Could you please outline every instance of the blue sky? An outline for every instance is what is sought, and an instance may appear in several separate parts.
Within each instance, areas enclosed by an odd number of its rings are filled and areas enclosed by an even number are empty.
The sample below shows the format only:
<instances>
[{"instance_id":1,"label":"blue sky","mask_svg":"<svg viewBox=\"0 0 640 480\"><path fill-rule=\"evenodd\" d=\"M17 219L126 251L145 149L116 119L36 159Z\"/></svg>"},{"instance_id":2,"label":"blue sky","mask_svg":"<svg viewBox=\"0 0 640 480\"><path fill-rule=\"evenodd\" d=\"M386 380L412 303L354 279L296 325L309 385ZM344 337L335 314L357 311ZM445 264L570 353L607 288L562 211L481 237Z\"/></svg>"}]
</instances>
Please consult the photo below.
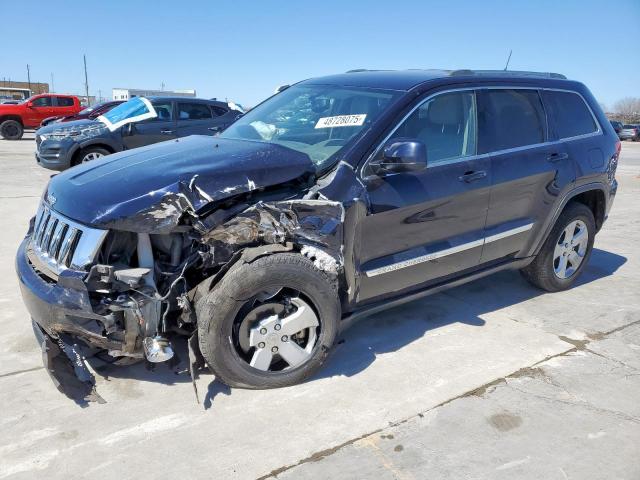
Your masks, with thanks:
<instances>
[{"instance_id":1,"label":"blue sky","mask_svg":"<svg viewBox=\"0 0 640 480\"><path fill-rule=\"evenodd\" d=\"M251 106L272 93L276 86L312 77L359 68L454 68L503 69L509 50L514 49L509 69L556 71L587 84L599 100L609 106L624 96L640 96L640 0L592 1L500 1L496 0L443 2L399 0L383 1L316 0L312 2L271 0L161 1L31 1L24 5L24 13L0 22L0 32L5 48L0 49L0 79L26 80L26 63L30 63L32 81L49 81L52 72L57 92L83 93L82 53L87 53L90 94L110 95L112 87L158 88L164 83L166 89L195 88L200 96L226 98Z\"/></svg>"}]
</instances>

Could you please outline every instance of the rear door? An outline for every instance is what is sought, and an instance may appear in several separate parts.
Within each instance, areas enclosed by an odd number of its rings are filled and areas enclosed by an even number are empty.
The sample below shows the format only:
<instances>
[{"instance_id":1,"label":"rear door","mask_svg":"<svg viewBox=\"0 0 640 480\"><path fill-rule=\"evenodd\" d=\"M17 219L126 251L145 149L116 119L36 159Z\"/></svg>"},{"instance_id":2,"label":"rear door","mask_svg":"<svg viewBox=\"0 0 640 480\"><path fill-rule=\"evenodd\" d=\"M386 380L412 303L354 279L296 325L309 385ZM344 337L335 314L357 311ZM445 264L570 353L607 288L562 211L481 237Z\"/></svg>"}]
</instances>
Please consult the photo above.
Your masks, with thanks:
<instances>
[{"instance_id":1,"label":"rear door","mask_svg":"<svg viewBox=\"0 0 640 480\"><path fill-rule=\"evenodd\" d=\"M547 118L539 90L531 88L488 88L478 91L479 128L479 151L490 155L493 175L491 197L487 219L485 243L482 254L482 263L517 257L526 251L547 217L559 194L574 181L575 173L566 145L549 137Z\"/></svg>"},{"instance_id":2,"label":"rear door","mask_svg":"<svg viewBox=\"0 0 640 480\"><path fill-rule=\"evenodd\" d=\"M190 135L213 135L217 130L216 128L220 123L217 116L214 116L208 104L199 102L178 101L177 106L178 118L177 122L178 126L178 136L182 137Z\"/></svg>"},{"instance_id":3,"label":"rear door","mask_svg":"<svg viewBox=\"0 0 640 480\"><path fill-rule=\"evenodd\" d=\"M441 93L427 99L402 122L382 146L400 138L421 141L427 146L427 168L421 171L381 175L369 171L367 165L363 169L363 180L368 192L370 204L369 215L363 218L360 251L360 267L361 271L358 301L363 302L412 290L477 267L481 256L491 183L490 158L486 155L476 155L476 103L473 89Z\"/></svg>"},{"instance_id":4,"label":"rear door","mask_svg":"<svg viewBox=\"0 0 640 480\"><path fill-rule=\"evenodd\" d=\"M158 116L153 118L134 123L130 128L127 124L123 127L123 143L126 149L134 148L172 139L177 138L178 134L174 108L174 102L167 100L150 100Z\"/></svg>"},{"instance_id":5,"label":"rear door","mask_svg":"<svg viewBox=\"0 0 640 480\"><path fill-rule=\"evenodd\" d=\"M52 109L53 107L53 115L60 116L73 115L77 110L74 98L65 96L55 96L54 99Z\"/></svg>"}]
</instances>

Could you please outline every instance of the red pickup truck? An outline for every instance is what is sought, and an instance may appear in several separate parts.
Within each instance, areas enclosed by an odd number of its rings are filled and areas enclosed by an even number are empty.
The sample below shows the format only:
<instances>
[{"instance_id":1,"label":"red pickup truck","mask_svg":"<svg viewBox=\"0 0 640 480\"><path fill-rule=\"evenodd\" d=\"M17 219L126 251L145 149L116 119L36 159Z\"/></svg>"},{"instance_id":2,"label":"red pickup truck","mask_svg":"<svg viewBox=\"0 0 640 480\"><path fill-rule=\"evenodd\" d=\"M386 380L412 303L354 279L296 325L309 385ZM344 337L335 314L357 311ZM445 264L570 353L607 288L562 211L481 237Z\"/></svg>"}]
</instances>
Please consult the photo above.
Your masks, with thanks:
<instances>
[{"instance_id":1,"label":"red pickup truck","mask_svg":"<svg viewBox=\"0 0 640 480\"><path fill-rule=\"evenodd\" d=\"M76 96L54 94L39 94L31 97L23 102L16 104L0 104L0 136L8 140L19 140L23 135L24 128L39 128L41 121L47 117L73 115L79 112L82 108L80 101Z\"/></svg>"}]
</instances>

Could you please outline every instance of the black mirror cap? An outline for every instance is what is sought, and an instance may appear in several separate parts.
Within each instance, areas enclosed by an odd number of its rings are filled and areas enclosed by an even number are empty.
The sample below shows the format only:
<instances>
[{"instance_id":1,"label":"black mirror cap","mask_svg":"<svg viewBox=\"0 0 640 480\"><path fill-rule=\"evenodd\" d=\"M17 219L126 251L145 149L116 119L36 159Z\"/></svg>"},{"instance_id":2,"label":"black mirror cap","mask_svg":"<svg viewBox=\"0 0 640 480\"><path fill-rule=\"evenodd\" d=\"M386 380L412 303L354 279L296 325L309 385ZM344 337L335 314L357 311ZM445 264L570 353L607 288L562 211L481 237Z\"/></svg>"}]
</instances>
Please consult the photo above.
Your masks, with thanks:
<instances>
[{"instance_id":1,"label":"black mirror cap","mask_svg":"<svg viewBox=\"0 0 640 480\"><path fill-rule=\"evenodd\" d=\"M381 171L387 173L395 173L417 171L424 170L427 165L427 151L426 146L423 142L413 139L395 139L386 146L383 151L383 160L375 165Z\"/></svg>"}]
</instances>

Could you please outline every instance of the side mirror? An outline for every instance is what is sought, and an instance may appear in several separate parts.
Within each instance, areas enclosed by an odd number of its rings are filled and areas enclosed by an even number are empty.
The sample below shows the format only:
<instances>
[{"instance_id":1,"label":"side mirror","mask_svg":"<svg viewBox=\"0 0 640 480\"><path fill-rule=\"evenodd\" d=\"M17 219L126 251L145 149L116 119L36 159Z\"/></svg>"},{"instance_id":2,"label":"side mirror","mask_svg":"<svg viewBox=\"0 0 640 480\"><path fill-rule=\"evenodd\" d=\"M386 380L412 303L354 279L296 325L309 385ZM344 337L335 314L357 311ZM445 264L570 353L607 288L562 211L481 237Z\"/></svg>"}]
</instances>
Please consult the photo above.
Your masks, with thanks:
<instances>
[{"instance_id":1,"label":"side mirror","mask_svg":"<svg viewBox=\"0 0 640 480\"><path fill-rule=\"evenodd\" d=\"M135 132L135 125L132 123L128 123L122 127L122 135L125 136L130 136L134 134Z\"/></svg>"},{"instance_id":2,"label":"side mirror","mask_svg":"<svg viewBox=\"0 0 640 480\"><path fill-rule=\"evenodd\" d=\"M27 102L26 106L29 108L34 108L33 102L29 101L31 102Z\"/></svg>"},{"instance_id":3,"label":"side mirror","mask_svg":"<svg viewBox=\"0 0 640 480\"><path fill-rule=\"evenodd\" d=\"M382 174L420 171L425 169L427 165L427 151L426 146L422 141L412 140L396 139L384 147L382 160L370 164L373 168L375 173Z\"/></svg>"}]
</instances>

